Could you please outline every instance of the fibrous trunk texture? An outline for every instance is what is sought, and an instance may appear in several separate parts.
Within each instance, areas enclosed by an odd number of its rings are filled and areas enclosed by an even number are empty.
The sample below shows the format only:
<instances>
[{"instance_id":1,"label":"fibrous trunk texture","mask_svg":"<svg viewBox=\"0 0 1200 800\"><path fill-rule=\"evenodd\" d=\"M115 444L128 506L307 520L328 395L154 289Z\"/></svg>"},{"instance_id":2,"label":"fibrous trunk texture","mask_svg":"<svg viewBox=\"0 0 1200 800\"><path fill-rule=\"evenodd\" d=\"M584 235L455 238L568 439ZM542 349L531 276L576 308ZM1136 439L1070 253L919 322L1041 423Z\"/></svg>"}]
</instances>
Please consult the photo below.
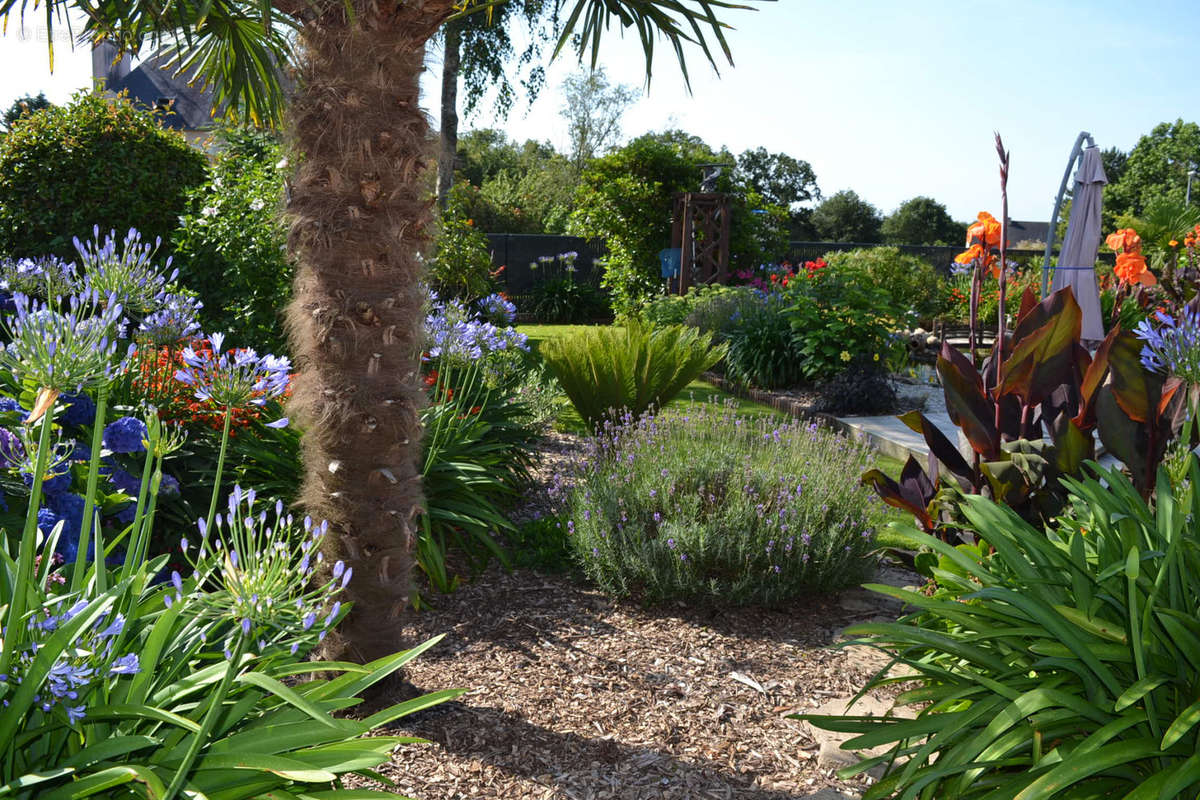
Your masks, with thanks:
<instances>
[{"instance_id":1,"label":"fibrous trunk texture","mask_svg":"<svg viewBox=\"0 0 1200 800\"><path fill-rule=\"evenodd\" d=\"M315 519L327 519L334 530L326 557L342 559L355 571L347 593L356 606L325 654L371 660L399 649L398 619L408 599L414 517L422 501L417 461L420 451L419 411L424 399L417 372L422 322L421 254L432 207L421 179L429 149L428 123L418 104L424 45L448 15L453 0L387 2L328 0L303 24L299 88L291 107L291 134L300 159L288 206L292 221L290 247L299 259L294 298L287 315L298 371L290 412L303 424L305 471L301 503Z\"/></svg>"}]
</instances>

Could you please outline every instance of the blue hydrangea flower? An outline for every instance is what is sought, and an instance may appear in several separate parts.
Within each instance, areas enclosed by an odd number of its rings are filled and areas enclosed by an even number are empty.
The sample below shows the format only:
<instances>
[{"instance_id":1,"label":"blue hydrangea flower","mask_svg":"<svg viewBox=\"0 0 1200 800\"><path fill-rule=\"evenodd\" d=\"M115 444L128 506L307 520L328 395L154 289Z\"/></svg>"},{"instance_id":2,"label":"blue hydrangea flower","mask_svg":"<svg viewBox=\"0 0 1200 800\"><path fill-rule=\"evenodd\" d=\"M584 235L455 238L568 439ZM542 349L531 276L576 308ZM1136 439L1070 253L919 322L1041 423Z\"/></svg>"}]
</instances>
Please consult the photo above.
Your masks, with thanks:
<instances>
[{"instance_id":1,"label":"blue hydrangea flower","mask_svg":"<svg viewBox=\"0 0 1200 800\"><path fill-rule=\"evenodd\" d=\"M0 396L0 412L18 412L28 415L28 410L20 406L19 402L13 398L5 396Z\"/></svg>"},{"instance_id":2,"label":"blue hydrangea flower","mask_svg":"<svg viewBox=\"0 0 1200 800\"><path fill-rule=\"evenodd\" d=\"M128 472L122 469L113 467L114 468L102 468L101 472L116 489L132 497L137 497L140 491L141 483L140 479Z\"/></svg>"},{"instance_id":3,"label":"blue hydrangea flower","mask_svg":"<svg viewBox=\"0 0 1200 800\"><path fill-rule=\"evenodd\" d=\"M59 419L62 424L76 427L90 424L95 420L96 406L94 401L86 394L62 395L57 402L67 407Z\"/></svg>"},{"instance_id":4,"label":"blue hydrangea flower","mask_svg":"<svg viewBox=\"0 0 1200 800\"><path fill-rule=\"evenodd\" d=\"M120 418L105 426L103 433L103 443L106 449L114 453L136 453L146 451L144 442L148 437L148 431L144 422L134 417L127 417Z\"/></svg>"},{"instance_id":5,"label":"blue hydrangea flower","mask_svg":"<svg viewBox=\"0 0 1200 800\"><path fill-rule=\"evenodd\" d=\"M41 489L44 496L49 497L60 494L69 490L72 480L68 466L64 463L56 466L44 477ZM26 471L22 471L21 476L26 487L33 487L33 475Z\"/></svg>"},{"instance_id":6,"label":"blue hydrangea flower","mask_svg":"<svg viewBox=\"0 0 1200 800\"><path fill-rule=\"evenodd\" d=\"M180 483L176 477L163 473L159 488L159 496L177 496L180 492Z\"/></svg>"},{"instance_id":7,"label":"blue hydrangea flower","mask_svg":"<svg viewBox=\"0 0 1200 800\"><path fill-rule=\"evenodd\" d=\"M92 453L89 445L78 440L73 440L71 444L71 448L69 460L79 462L86 462L90 461Z\"/></svg>"},{"instance_id":8,"label":"blue hydrangea flower","mask_svg":"<svg viewBox=\"0 0 1200 800\"><path fill-rule=\"evenodd\" d=\"M77 549L81 528L85 498L76 494L64 493L47 498L46 504L59 520L63 521L64 525L60 539L60 545L64 542L68 542L72 553L72 559Z\"/></svg>"},{"instance_id":9,"label":"blue hydrangea flower","mask_svg":"<svg viewBox=\"0 0 1200 800\"><path fill-rule=\"evenodd\" d=\"M122 509L113 515L113 519L122 527L130 525L134 520L136 516L137 506L137 502L130 502Z\"/></svg>"}]
</instances>

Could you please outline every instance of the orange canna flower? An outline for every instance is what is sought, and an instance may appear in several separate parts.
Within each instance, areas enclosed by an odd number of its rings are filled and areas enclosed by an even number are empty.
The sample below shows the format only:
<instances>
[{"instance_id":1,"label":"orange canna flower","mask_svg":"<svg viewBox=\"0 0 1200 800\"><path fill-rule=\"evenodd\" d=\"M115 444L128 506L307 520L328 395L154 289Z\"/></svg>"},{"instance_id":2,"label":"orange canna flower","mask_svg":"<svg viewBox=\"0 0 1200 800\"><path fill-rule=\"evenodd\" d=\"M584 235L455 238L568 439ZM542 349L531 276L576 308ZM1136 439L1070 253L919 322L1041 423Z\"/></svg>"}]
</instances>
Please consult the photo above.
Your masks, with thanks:
<instances>
[{"instance_id":1,"label":"orange canna flower","mask_svg":"<svg viewBox=\"0 0 1200 800\"><path fill-rule=\"evenodd\" d=\"M1147 286L1154 286L1157 281L1153 273L1148 270L1145 259L1139 252L1124 251L1118 254L1114 271L1117 276L1124 282L1132 284L1137 283Z\"/></svg>"},{"instance_id":2,"label":"orange canna flower","mask_svg":"<svg viewBox=\"0 0 1200 800\"><path fill-rule=\"evenodd\" d=\"M1002 224L986 211L981 211L977 216L977 221L967 228L966 245L977 243L986 250L1001 246Z\"/></svg>"},{"instance_id":3,"label":"orange canna flower","mask_svg":"<svg viewBox=\"0 0 1200 800\"><path fill-rule=\"evenodd\" d=\"M954 258L956 262L962 264L969 264L979 259L984 253L983 248L977 244L973 244L965 251Z\"/></svg>"},{"instance_id":4,"label":"orange canna flower","mask_svg":"<svg viewBox=\"0 0 1200 800\"><path fill-rule=\"evenodd\" d=\"M1179 243L1177 240L1173 239L1172 238L1169 242L1169 246L1173 248L1178 247Z\"/></svg>"},{"instance_id":5,"label":"orange canna flower","mask_svg":"<svg viewBox=\"0 0 1200 800\"><path fill-rule=\"evenodd\" d=\"M1106 238L1105 242L1108 247L1115 252L1136 253L1140 253L1142 241L1134 229L1130 228L1125 228L1117 231L1111 234Z\"/></svg>"}]
</instances>

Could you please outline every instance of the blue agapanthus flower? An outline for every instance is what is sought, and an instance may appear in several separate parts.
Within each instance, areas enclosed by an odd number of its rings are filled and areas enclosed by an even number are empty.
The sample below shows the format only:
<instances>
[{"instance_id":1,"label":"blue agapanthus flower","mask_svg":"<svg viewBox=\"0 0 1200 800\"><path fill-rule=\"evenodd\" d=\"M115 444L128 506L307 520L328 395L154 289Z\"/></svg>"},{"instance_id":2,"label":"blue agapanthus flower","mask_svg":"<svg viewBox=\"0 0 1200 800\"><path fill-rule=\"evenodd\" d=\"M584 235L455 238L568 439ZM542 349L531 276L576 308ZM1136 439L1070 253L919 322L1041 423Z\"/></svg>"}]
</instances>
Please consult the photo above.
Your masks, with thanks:
<instances>
[{"instance_id":1,"label":"blue agapanthus flower","mask_svg":"<svg viewBox=\"0 0 1200 800\"><path fill-rule=\"evenodd\" d=\"M478 301L480 315L487 321L497 325L508 325L513 323L516 319L517 310L515 305L498 293L494 293L485 297Z\"/></svg>"},{"instance_id":2,"label":"blue agapanthus flower","mask_svg":"<svg viewBox=\"0 0 1200 800\"><path fill-rule=\"evenodd\" d=\"M191 338L200 332L200 326L197 318L203 304L197 299L174 293L167 293L158 299L159 308L145 317L138 328L138 338L159 346L173 345Z\"/></svg>"},{"instance_id":3,"label":"blue agapanthus flower","mask_svg":"<svg viewBox=\"0 0 1200 800\"><path fill-rule=\"evenodd\" d=\"M528 350L527 336L510 327L501 328L485 320L471 317L461 303L453 300L442 302L435 299L431 302L425 325L428 339L426 350L431 358L447 357L475 361L491 353L512 349Z\"/></svg>"},{"instance_id":4,"label":"blue agapanthus flower","mask_svg":"<svg viewBox=\"0 0 1200 800\"><path fill-rule=\"evenodd\" d=\"M114 453L136 453L145 451L145 442L148 438L148 431L144 422L138 418L125 416L105 426L102 440L105 448Z\"/></svg>"},{"instance_id":5,"label":"blue agapanthus flower","mask_svg":"<svg viewBox=\"0 0 1200 800\"><path fill-rule=\"evenodd\" d=\"M0 412L19 412L23 414L29 414L28 410L22 407L16 399L5 396L0 396Z\"/></svg>"},{"instance_id":6,"label":"blue agapanthus flower","mask_svg":"<svg viewBox=\"0 0 1200 800\"><path fill-rule=\"evenodd\" d=\"M11 467L20 464L24 461L25 453L24 445L19 437L6 428L0 428L0 467Z\"/></svg>"},{"instance_id":7,"label":"blue agapanthus flower","mask_svg":"<svg viewBox=\"0 0 1200 800\"><path fill-rule=\"evenodd\" d=\"M1176 376L1192 383L1200 383L1200 313L1184 309L1177 320L1170 315L1160 311L1155 314L1158 325L1154 325L1150 319L1143 320L1135 329L1135 335L1145 343L1140 355L1142 364L1150 371Z\"/></svg>"},{"instance_id":8,"label":"blue agapanthus flower","mask_svg":"<svg viewBox=\"0 0 1200 800\"><path fill-rule=\"evenodd\" d=\"M260 356L252 348L223 353L224 335L215 332L208 336L212 351L186 346L180 354L184 366L175 373L175 379L193 387L195 397L219 407L241 407L248 405L263 406L271 399L281 396L288 388L291 369L290 359L269 354Z\"/></svg>"}]
</instances>

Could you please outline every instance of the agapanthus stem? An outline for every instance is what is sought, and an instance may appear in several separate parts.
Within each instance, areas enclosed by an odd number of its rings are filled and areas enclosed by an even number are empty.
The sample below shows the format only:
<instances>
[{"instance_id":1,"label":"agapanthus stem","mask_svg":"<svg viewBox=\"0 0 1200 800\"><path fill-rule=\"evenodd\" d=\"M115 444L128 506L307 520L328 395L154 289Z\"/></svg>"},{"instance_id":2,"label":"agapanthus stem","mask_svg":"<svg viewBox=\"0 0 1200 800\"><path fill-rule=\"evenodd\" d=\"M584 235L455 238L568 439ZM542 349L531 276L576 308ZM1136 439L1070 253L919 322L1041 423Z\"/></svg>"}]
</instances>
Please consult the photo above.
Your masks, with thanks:
<instances>
[{"instance_id":1,"label":"agapanthus stem","mask_svg":"<svg viewBox=\"0 0 1200 800\"><path fill-rule=\"evenodd\" d=\"M132 533L127 548L125 563L122 573L123 580L131 575L134 567L144 561L150 538L152 520L144 511L151 486L152 467L156 462L155 453L158 447L159 425L156 423L148 426L148 443L135 510L135 516L131 529Z\"/></svg>"},{"instance_id":2,"label":"agapanthus stem","mask_svg":"<svg viewBox=\"0 0 1200 800\"><path fill-rule=\"evenodd\" d=\"M98 481L98 471L103 441L103 431L105 423L109 388L107 382L98 389L92 439L84 506L79 539L80 550L84 552L89 545L93 522L95 504L94 499ZM85 571L77 566L72 573L71 590L76 592L81 588Z\"/></svg>"},{"instance_id":3,"label":"agapanthus stem","mask_svg":"<svg viewBox=\"0 0 1200 800\"><path fill-rule=\"evenodd\" d=\"M206 518L206 530L211 530L215 516L218 499L220 493L221 481L231 427L232 405L226 405L222 434L215 474L213 481L213 489L208 512Z\"/></svg>"},{"instance_id":4,"label":"agapanthus stem","mask_svg":"<svg viewBox=\"0 0 1200 800\"><path fill-rule=\"evenodd\" d=\"M197 756L209 737L222 710L223 704L232 683L239 669L242 657L245 653L249 639L248 635L240 634L226 671L201 724L201 729L194 736L172 780L161 800L172 800L186 781L188 773Z\"/></svg>"},{"instance_id":5,"label":"agapanthus stem","mask_svg":"<svg viewBox=\"0 0 1200 800\"><path fill-rule=\"evenodd\" d=\"M13 591L5 624L4 643L0 650L0 674L9 674L9 668L14 653L20 651L26 628L21 622L28 608L27 595L36 590L32 579L37 530L37 517L40 504L43 479L48 465L54 405L52 399L41 420L41 428L29 503L18 556L18 562ZM75 565L78 571L80 555Z\"/></svg>"}]
</instances>

